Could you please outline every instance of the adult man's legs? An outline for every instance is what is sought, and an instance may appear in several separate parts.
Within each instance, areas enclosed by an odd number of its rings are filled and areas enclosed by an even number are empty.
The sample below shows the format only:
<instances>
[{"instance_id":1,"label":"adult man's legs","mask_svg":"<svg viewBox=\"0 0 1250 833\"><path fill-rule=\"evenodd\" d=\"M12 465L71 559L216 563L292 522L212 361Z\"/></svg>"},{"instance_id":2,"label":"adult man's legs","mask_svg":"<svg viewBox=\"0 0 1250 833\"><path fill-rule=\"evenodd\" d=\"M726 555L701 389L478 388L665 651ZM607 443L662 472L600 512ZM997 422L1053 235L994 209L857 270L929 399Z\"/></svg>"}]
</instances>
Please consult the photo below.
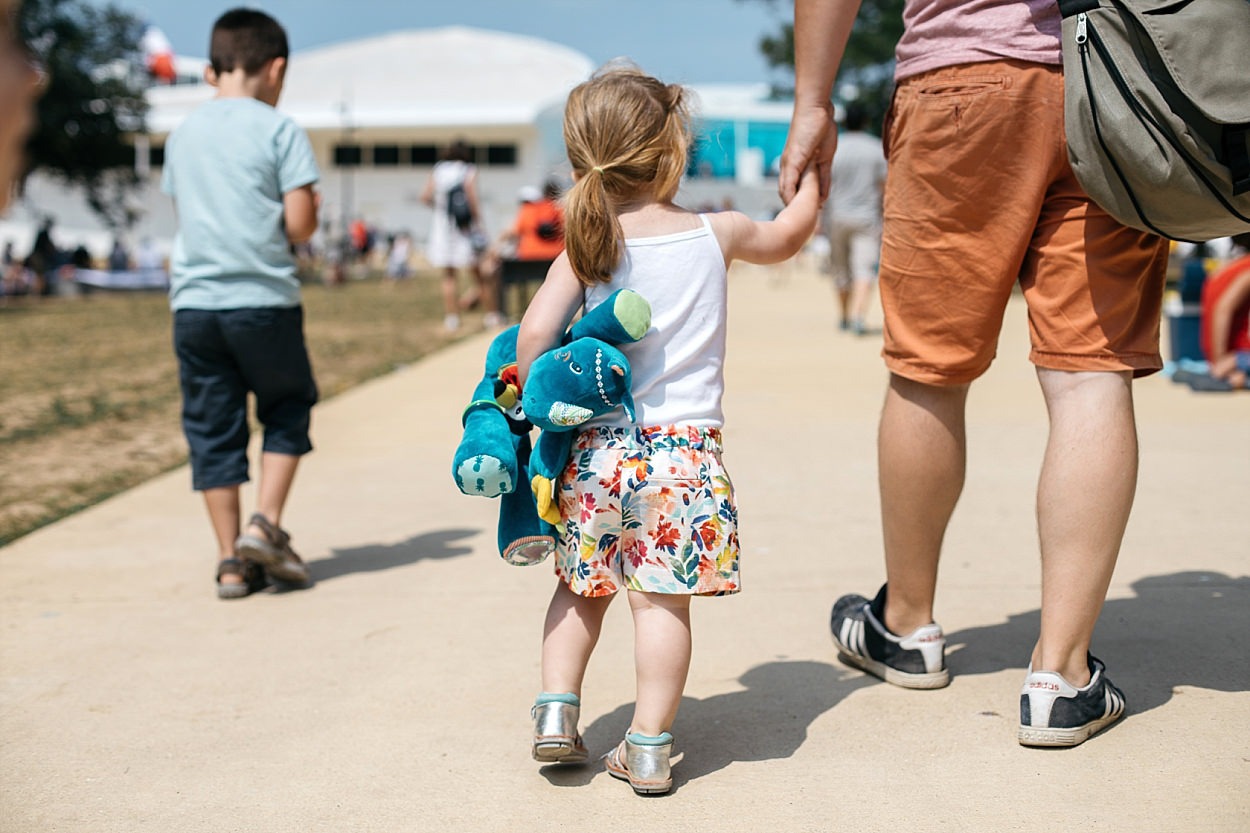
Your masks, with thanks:
<instances>
[{"instance_id":1,"label":"adult man's legs","mask_svg":"<svg viewBox=\"0 0 1250 833\"><path fill-rule=\"evenodd\" d=\"M1126 696L1107 678L1103 664L1088 652L1092 634L1108 588L1133 499L1137 468L1137 447L1129 371L1067 371L1039 368L1038 373L1050 417L1051 428L1038 491L1037 505L1043 581L1041 631L1021 693L1018 741L1027 746L1075 746L1122 717L1126 709Z\"/></svg>"},{"instance_id":2,"label":"adult man's legs","mask_svg":"<svg viewBox=\"0 0 1250 833\"><path fill-rule=\"evenodd\" d=\"M1078 688L1089 681L1087 657L1092 634L1110 582L1133 501L1137 469L1137 445L1130 372L1067 372L1038 368L1038 374L1050 417L1051 429L1038 487L1037 508L1043 572L1042 627L1032 658L1034 670L1056 671ZM935 387L892 376L879 434L880 483L888 588L883 622L893 634L906 634L933 621L933 599L942 539L963 485L965 460L964 409L967 387Z\"/></svg>"},{"instance_id":3,"label":"adult man's legs","mask_svg":"<svg viewBox=\"0 0 1250 833\"><path fill-rule=\"evenodd\" d=\"M1032 656L1033 669L1057 672L1075 687L1084 686L1090 678L1087 656L1094 627L1106 596L1134 498L1138 460L1130 372L1068 372L1038 368L1038 376L1050 415L1050 433L1038 487L1037 510L1042 561L1042 600L1041 631Z\"/></svg>"},{"instance_id":4,"label":"adult man's legs","mask_svg":"<svg viewBox=\"0 0 1250 833\"><path fill-rule=\"evenodd\" d=\"M888 593L883 622L892 633L903 636L933 621L933 602L941 545L948 524L963 487L966 461L966 441L964 415L968 386L933 386L892 375L879 427L878 445L879 479Z\"/></svg>"},{"instance_id":5,"label":"adult man's legs","mask_svg":"<svg viewBox=\"0 0 1250 833\"><path fill-rule=\"evenodd\" d=\"M879 475L888 583L872 601L853 593L837 600L832 613L831 629L844 661L899 686L914 688L941 688L950 682L944 659L945 636L931 618L941 541L963 486L966 452L964 421L967 385L939 386L922 383L892 374L880 425L878 443Z\"/></svg>"}]
</instances>

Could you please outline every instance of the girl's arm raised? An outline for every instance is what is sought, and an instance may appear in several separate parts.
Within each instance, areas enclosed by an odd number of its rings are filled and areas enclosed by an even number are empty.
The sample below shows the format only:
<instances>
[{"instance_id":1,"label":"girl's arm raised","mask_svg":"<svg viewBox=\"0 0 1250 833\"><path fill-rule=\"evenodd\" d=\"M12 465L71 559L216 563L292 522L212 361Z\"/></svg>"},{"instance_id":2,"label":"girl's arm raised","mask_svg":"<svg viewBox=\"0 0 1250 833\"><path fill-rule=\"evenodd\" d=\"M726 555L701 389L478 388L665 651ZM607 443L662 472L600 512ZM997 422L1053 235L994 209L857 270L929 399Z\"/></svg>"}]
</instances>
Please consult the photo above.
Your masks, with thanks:
<instances>
[{"instance_id":1,"label":"girl's arm raised","mask_svg":"<svg viewBox=\"0 0 1250 833\"><path fill-rule=\"evenodd\" d=\"M566 253L562 252L549 269L547 276L527 308L520 325L517 347L518 378L523 388L531 365L537 357L559 343L577 311L583 305L583 285L576 276L568 260Z\"/></svg>"},{"instance_id":2,"label":"girl's arm raised","mask_svg":"<svg viewBox=\"0 0 1250 833\"><path fill-rule=\"evenodd\" d=\"M727 262L738 259L757 264L770 264L782 261L796 254L811 236L816 227L820 208L819 185L815 167L808 169L802 176L799 189L792 201L771 221L754 221L740 212L725 212L709 215L710 221L722 248Z\"/></svg>"}]
</instances>

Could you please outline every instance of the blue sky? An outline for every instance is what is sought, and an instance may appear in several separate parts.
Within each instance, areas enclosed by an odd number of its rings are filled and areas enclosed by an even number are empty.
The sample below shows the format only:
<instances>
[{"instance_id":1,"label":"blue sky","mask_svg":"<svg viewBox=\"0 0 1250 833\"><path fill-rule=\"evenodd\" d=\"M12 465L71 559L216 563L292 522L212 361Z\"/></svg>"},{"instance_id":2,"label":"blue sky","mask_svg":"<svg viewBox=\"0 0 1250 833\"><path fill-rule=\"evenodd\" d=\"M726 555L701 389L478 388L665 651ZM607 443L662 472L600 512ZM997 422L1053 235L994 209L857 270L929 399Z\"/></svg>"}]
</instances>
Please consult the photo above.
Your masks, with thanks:
<instances>
[{"instance_id":1,"label":"blue sky","mask_svg":"<svg viewBox=\"0 0 1250 833\"><path fill-rule=\"evenodd\" d=\"M645 70L671 83L736 83L769 81L775 77L757 49L761 36L775 33L791 13L791 3L730 0L234 0L110 0L162 29L180 55L205 56L211 23L222 12L239 4L263 9L281 21L289 33L293 51L393 30L463 25L536 36L573 47L599 64L617 56L629 56Z\"/></svg>"}]
</instances>

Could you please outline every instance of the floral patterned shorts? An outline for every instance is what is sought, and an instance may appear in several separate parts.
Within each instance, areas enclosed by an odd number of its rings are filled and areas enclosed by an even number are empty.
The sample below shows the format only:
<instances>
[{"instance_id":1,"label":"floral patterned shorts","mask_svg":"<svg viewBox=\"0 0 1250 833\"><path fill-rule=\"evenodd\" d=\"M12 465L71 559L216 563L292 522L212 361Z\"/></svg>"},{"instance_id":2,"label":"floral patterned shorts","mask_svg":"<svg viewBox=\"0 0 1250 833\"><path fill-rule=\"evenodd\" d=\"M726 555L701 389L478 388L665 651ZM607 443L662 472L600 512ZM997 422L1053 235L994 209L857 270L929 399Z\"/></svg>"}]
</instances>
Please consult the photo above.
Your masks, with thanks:
<instances>
[{"instance_id":1,"label":"floral patterned shorts","mask_svg":"<svg viewBox=\"0 0 1250 833\"><path fill-rule=\"evenodd\" d=\"M731 481L721 462L721 437L719 429L678 426L638 428L593 427L582 431L575 440L569 463L559 479L557 495L563 520L555 557L556 575L577 594L593 597L613 594L622 588L653 593L700 595L726 595L740 590L737 514Z\"/></svg>"}]
</instances>

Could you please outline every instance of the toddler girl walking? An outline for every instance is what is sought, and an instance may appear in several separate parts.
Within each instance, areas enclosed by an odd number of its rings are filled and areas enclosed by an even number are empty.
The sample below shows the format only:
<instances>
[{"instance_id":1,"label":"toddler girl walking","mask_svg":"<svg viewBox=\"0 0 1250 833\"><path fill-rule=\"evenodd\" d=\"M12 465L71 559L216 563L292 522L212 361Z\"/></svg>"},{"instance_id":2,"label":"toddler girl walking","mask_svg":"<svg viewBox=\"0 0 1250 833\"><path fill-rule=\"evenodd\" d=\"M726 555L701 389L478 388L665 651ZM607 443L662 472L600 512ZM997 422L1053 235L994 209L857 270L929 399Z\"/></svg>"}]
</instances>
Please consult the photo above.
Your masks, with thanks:
<instances>
[{"instance_id":1,"label":"toddler girl walking","mask_svg":"<svg viewBox=\"0 0 1250 833\"><path fill-rule=\"evenodd\" d=\"M621 589L628 596L635 632L636 704L624 741L604 757L607 770L642 794L666 792L671 788L672 729L691 658L690 598L736 593L740 588L737 514L731 482L720 460L726 331L727 267L734 258L765 265L795 255L814 230L820 204L815 172L808 172L795 199L772 221L758 223L735 211L700 216L673 204L686 164L690 138L688 94L679 85L667 85L631 66L607 66L571 92L564 114L564 137L575 180L565 202L565 252L559 256L523 318L518 339L518 367L523 382L535 357L556 345L578 310L591 310L617 289L631 288L651 303L652 327L641 340L622 348L631 363L636 424L619 411L583 425L556 490L562 517L554 562L558 581L547 612L542 648L542 690L534 706L533 757L543 763L582 763L589 757L577 728L583 678L609 603Z\"/></svg>"}]
</instances>

